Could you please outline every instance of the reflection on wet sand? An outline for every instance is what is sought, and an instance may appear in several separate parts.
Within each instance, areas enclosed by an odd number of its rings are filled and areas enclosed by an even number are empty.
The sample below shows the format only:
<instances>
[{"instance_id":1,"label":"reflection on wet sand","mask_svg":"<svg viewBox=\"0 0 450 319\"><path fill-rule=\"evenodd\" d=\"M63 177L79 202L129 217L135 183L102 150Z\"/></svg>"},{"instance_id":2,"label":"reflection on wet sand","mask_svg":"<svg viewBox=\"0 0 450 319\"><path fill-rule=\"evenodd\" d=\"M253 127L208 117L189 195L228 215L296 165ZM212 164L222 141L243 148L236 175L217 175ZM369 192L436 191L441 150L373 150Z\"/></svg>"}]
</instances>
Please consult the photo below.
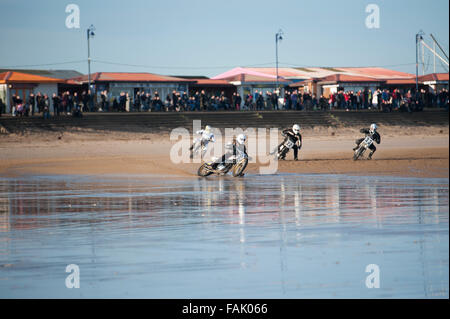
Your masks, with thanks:
<instances>
[{"instance_id":1,"label":"reflection on wet sand","mask_svg":"<svg viewBox=\"0 0 450 319\"><path fill-rule=\"evenodd\" d=\"M250 297L266 296L273 297L320 297L339 296L362 297L364 273L352 282L346 270L334 279L323 278L318 272L322 268L330 270L348 261L351 271L361 259L373 258L404 275L405 270L394 266L403 258L417 261L405 271L411 283L395 288L400 277L385 277L385 285L390 288L378 296L391 297L408 296L419 297L448 296L448 179L425 180L388 177L358 177L286 174L275 176L249 176L239 179L225 177L190 180L167 180L150 177L131 178L77 179L73 177L13 179L0 179L0 261L1 297L11 297L9 284L14 277L15 261L32 274L34 267L27 268L23 260L36 261L24 251L45 251L61 264L67 263L63 252L77 245L89 247L89 251L74 253L70 259L83 260L91 273L99 272L96 266L104 259L113 259L119 269L128 274L121 285L126 285L129 278L139 277L139 283L156 280L140 267L150 267L156 272L164 270L175 275L200 270L214 274L234 273L238 269L247 273L247 278L231 279L222 292L214 292L207 282L201 284L212 291L197 291L189 285L167 281L167 293L180 294L172 297L186 297L194 289L194 295L205 296L225 294L237 290L239 296ZM104 290L87 292L121 297L121 288L119 284L114 292ZM33 295L32 291L19 289L18 296ZM126 238L128 250L122 251L120 238ZM108 250L114 257L105 253L107 245L117 245L117 250ZM180 257L165 255L172 250L177 250ZM130 258L139 269L128 268ZM158 241L165 250L153 246ZM256 292L264 282L266 288ZM178 251L180 245L185 248L182 253ZM217 246L205 248L209 243Z\"/></svg>"}]
</instances>

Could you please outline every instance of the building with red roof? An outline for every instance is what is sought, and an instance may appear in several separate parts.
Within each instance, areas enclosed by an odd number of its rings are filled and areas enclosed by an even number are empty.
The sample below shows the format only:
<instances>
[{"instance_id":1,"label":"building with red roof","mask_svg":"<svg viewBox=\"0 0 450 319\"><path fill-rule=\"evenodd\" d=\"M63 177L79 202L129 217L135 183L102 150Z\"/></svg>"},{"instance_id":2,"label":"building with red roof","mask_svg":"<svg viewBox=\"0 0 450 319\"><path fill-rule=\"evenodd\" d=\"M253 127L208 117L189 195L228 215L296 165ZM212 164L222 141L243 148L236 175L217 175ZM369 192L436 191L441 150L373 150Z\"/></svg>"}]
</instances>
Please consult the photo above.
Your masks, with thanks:
<instances>
[{"instance_id":1,"label":"building with red roof","mask_svg":"<svg viewBox=\"0 0 450 319\"><path fill-rule=\"evenodd\" d=\"M58 92L58 84L66 81L62 79L15 71L5 71L0 74L0 98L6 106L6 112L11 112L12 99L13 95L20 96L24 102L31 92L35 94L39 92L43 95L48 95L50 102L50 108L52 108L51 98L53 94Z\"/></svg>"},{"instance_id":2,"label":"building with red roof","mask_svg":"<svg viewBox=\"0 0 450 319\"><path fill-rule=\"evenodd\" d=\"M231 99L233 95L236 91L236 87L227 80L221 80L211 79L207 77L203 76L176 76L178 77L191 80L193 82L189 84L189 92L194 95L196 91L200 93L203 91L209 96L218 96L224 94L227 98Z\"/></svg>"},{"instance_id":3,"label":"building with red roof","mask_svg":"<svg viewBox=\"0 0 450 319\"><path fill-rule=\"evenodd\" d=\"M434 73L430 74L424 75L418 78L420 83L421 83L430 87L435 91L439 91L445 88L446 89L450 88L449 87L449 73Z\"/></svg>"},{"instance_id":4,"label":"building with red roof","mask_svg":"<svg viewBox=\"0 0 450 319\"><path fill-rule=\"evenodd\" d=\"M383 85L388 81L403 81L408 84L414 78L413 74L376 67L295 67L291 68L278 68L278 81L281 87L287 86L298 89L301 91L308 91L319 96L323 93L326 95L335 91L339 88L357 91L365 88L373 90ZM257 90L260 91L274 90L276 85L276 76L277 72L276 68L248 68L238 67L213 77L213 79L222 79L227 80L236 85L241 94L252 93Z\"/></svg>"},{"instance_id":5,"label":"building with red roof","mask_svg":"<svg viewBox=\"0 0 450 319\"><path fill-rule=\"evenodd\" d=\"M146 73L112 72L97 72L90 75L91 84L97 95L102 91L107 90L111 96L119 96L121 92L127 93L133 98L138 91L145 91L153 94L157 91L160 97L164 98L167 94L171 94L173 90L184 92L188 92L190 82L193 83L196 81L176 77ZM82 76L71 79L71 81L83 85L87 85L88 81L88 75L84 75Z\"/></svg>"}]
</instances>

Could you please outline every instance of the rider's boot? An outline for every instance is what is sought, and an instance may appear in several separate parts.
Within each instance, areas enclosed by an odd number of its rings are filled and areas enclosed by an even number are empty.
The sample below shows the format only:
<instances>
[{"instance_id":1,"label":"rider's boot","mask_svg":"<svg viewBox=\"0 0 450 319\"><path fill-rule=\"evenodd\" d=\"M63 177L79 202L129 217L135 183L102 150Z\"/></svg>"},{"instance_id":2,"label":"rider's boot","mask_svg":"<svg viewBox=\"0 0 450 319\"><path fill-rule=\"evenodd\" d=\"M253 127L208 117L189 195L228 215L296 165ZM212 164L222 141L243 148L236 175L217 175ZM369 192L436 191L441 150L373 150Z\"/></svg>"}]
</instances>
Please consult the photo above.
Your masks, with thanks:
<instances>
[{"instance_id":1,"label":"rider's boot","mask_svg":"<svg viewBox=\"0 0 450 319\"><path fill-rule=\"evenodd\" d=\"M367 159L370 160L372 159L372 156L374 152L371 152L368 157Z\"/></svg>"}]
</instances>

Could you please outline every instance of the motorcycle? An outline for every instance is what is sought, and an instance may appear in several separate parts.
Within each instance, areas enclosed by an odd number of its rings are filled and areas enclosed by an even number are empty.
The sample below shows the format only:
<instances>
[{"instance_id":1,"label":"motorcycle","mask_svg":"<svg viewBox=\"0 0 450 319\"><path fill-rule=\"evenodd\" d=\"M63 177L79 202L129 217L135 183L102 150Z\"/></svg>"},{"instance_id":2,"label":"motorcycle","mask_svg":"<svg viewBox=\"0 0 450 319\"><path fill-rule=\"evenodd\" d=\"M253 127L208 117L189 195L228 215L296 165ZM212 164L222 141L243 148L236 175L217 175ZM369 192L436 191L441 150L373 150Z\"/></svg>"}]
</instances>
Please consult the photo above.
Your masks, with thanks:
<instances>
[{"instance_id":1,"label":"motorcycle","mask_svg":"<svg viewBox=\"0 0 450 319\"><path fill-rule=\"evenodd\" d=\"M208 162L203 163L198 170L198 175L204 177L208 176L212 174L221 175L226 175L231 169L233 177L242 176L245 169L248 163L248 155L246 154L238 148L236 148L236 155L233 155L227 158L227 160L219 163L215 163L214 161Z\"/></svg>"},{"instance_id":2,"label":"motorcycle","mask_svg":"<svg viewBox=\"0 0 450 319\"><path fill-rule=\"evenodd\" d=\"M200 150L201 152L201 158L203 158L207 150L207 144L209 143L205 143L202 139L195 139L193 144L190 149L190 158L192 159L196 153L197 154Z\"/></svg>"},{"instance_id":3,"label":"motorcycle","mask_svg":"<svg viewBox=\"0 0 450 319\"><path fill-rule=\"evenodd\" d=\"M285 140L279 149L277 153L277 159L284 159L289 150L293 148L296 142L291 138L293 137L288 136L287 140L286 138Z\"/></svg>"},{"instance_id":4,"label":"motorcycle","mask_svg":"<svg viewBox=\"0 0 450 319\"><path fill-rule=\"evenodd\" d=\"M358 147L354 152L353 160L355 161L362 157L365 151L372 145L374 141L373 140L370 136L366 136L364 140L360 143Z\"/></svg>"}]
</instances>

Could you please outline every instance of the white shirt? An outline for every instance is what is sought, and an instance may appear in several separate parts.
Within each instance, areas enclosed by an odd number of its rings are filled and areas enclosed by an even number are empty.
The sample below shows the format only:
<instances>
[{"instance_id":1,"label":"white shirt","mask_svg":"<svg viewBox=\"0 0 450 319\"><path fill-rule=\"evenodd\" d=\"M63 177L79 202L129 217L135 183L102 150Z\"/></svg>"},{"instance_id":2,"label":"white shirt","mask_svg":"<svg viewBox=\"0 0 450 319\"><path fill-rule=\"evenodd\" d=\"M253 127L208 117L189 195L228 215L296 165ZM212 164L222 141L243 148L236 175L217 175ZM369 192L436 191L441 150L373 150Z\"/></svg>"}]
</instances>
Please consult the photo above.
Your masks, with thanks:
<instances>
[{"instance_id":1,"label":"white shirt","mask_svg":"<svg viewBox=\"0 0 450 319\"><path fill-rule=\"evenodd\" d=\"M208 142L210 141L215 142L215 138L213 133L209 131L201 130L200 130L195 133L200 135L202 135L201 139Z\"/></svg>"}]
</instances>

